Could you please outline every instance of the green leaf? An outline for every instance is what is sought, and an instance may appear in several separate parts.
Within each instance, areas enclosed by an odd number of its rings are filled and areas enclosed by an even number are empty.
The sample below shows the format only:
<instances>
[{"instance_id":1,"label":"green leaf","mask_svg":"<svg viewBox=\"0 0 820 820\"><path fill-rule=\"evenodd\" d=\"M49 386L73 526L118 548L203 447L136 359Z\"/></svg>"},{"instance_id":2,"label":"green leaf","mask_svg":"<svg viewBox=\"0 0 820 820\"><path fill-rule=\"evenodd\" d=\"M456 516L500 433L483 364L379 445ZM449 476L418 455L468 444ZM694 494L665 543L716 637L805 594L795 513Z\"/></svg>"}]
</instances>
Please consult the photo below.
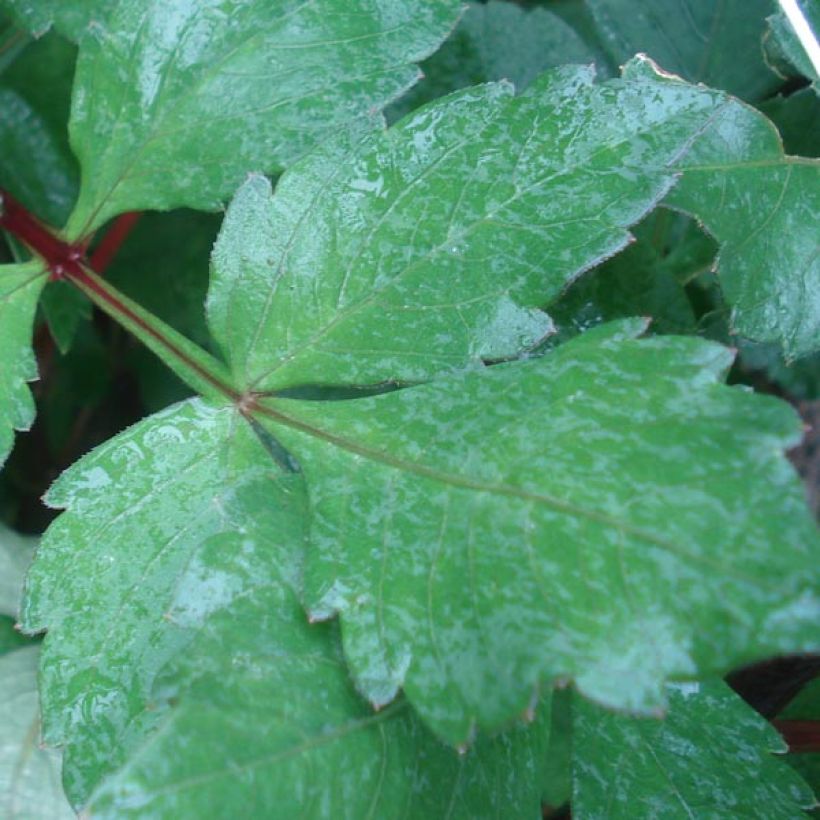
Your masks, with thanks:
<instances>
[{"instance_id":1,"label":"green leaf","mask_svg":"<svg viewBox=\"0 0 820 820\"><path fill-rule=\"evenodd\" d=\"M572 728L572 691L566 688L553 691L548 744L542 781L542 798L547 805L556 809L568 802L571 796Z\"/></svg>"},{"instance_id":2,"label":"green leaf","mask_svg":"<svg viewBox=\"0 0 820 820\"><path fill-rule=\"evenodd\" d=\"M70 240L83 236L123 211L188 206L200 209L218 209L250 170L276 172L357 117L380 108L414 82L418 69L413 65L437 47L459 15L458 0L324 0L320 2L247 0L232 3L228 13L220 0L135 0L119 3L105 22L91 28L81 42L71 122L72 143L84 170L80 198L67 230Z\"/></svg>"},{"instance_id":3,"label":"green leaf","mask_svg":"<svg viewBox=\"0 0 820 820\"><path fill-rule=\"evenodd\" d=\"M777 73L783 73L787 76L797 74L809 79L815 94L820 94L820 76L785 14L782 10L768 18L769 27L765 39L767 59ZM815 0L796 0L811 28L817 37L820 32L820 4Z\"/></svg>"},{"instance_id":4,"label":"green leaf","mask_svg":"<svg viewBox=\"0 0 820 820\"><path fill-rule=\"evenodd\" d=\"M60 281L48 282L41 296L40 304L51 334L60 352L64 355L70 350L81 322L89 320L92 315L92 307L85 295L68 282Z\"/></svg>"},{"instance_id":5,"label":"green leaf","mask_svg":"<svg viewBox=\"0 0 820 820\"><path fill-rule=\"evenodd\" d=\"M820 721L820 678L817 678L805 685L799 693L777 717L787 720L803 720L816 722ZM807 782L814 790L815 796L820 795L820 752L797 752L790 753L787 759L790 764ZM814 815L818 813L819 804L816 800Z\"/></svg>"},{"instance_id":6,"label":"green leaf","mask_svg":"<svg viewBox=\"0 0 820 820\"><path fill-rule=\"evenodd\" d=\"M0 615L0 656L7 654L19 648L33 643L32 639L22 635L15 627L15 618L9 617L4 615Z\"/></svg>"},{"instance_id":7,"label":"green leaf","mask_svg":"<svg viewBox=\"0 0 820 820\"><path fill-rule=\"evenodd\" d=\"M664 333L693 333L696 329L696 317L684 287L690 280L712 267L715 251L714 243L699 230L692 221L663 209L658 209L632 230L637 241L623 252L577 280L550 309L562 338L609 320L639 315L651 317L653 331Z\"/></svg>"},{"instance_id":8,"label":"green leaf","mask_svg":"<svg viewBox=\"0 0 820 820\"><path fill-rule=\"evenodd\" d=\"M25 33L20 31L12 20L8 19L2 12L2 0L0 0L0 41L2 45L0 49L0 74L6 70L17 58L30 42L30 38Z\"/></svg>"},{"instance_id":9,"label":"green leaf","mask_svg":"<svg viewBox=\"0 0 820 820\"><path fill-rule=\"evenodd\" d=\"M813 401L820 399L820 353L796 360L784 361L782 351L775 345L750 342L736 337L734 341L739 351L739 361L746 370L763 372L770 381L780 386L792 400Z\"/></svg>"},{"instance_id":10,"label":"green leaf","mask_svg":"<svg viewBox=\"0 0 820 820\"><path fill-rule=\"evenodd\" d=\"M24 575L32 558L37 539L32 537L20 535L0 524L0 614L9 616L16 617L22 593Z\"/></svg>"},{"instance_id":11,"label":"green leaf","mask_svg":"<svg viewBox=\"0 0 820 820\"><path fill-rule=\"evenodd\" d=\"M171 629L164 616L178 575L184 570L194 546L238 526L227 505L254 474L247 450L255 454L254 441L232 407L214 408L197 399L169 409L133 427L93 451L59 479L45 499L50 505L71 508L47 530L27 579L26 596L20 619L25 630L35 632L48 628L41 668L41 683L44 696L44 740L53 745L68 743L66 786L71 801L79 801L105 772L118 765L146 727L156 724L157 714L148 708L151 683L158 668L184 645L185 634ZM123 474L132 480L121 484Z\"/></svg>"},{"instance_id":12,"label":"green leaf","mask_svg":"<svg viewBox=\"0 0 820 820\"><path fill-rule=\"evenodd\" d=\"M580 698L574 699L573 738L573 812L588 819L607 818L664 817L670 820L698 818L758 818L762 820L791 820L805 816L799 809L811 807L814 802L810 789L782 760L776 760L772 754L785 752L785 745L776 731L723 683L718 682L686 683L668 687L669 712L664 720L640 719L608 712Z\"/></svg>"},{"instance_id":13,"label":"green leaf","mask_svg":"<svg viewBox=\"0 0 820 820\"><path fill-rule=\"evenodd\" d=\"M557 15L545 9L525 10L511 3L492 0L486 4L470 4L456 29L440 49L421 65L425 78L390 108L389 117L396 119L423 104L467 86L505 79L510 80L519 91L525 88L540 73L549 68L570 63L603 63L598 56L572 28Z\"/></svg>"},{"instance_id":14,"label":"green leaf","mask_svg":"<svg viewBox=\"0 0 820 820\"><path fill-rule=\"evenodd\" d=\"M29 44L0 78L0 174L2 185L27 207L48 223L58 226L64 225L76 198L79 178L78 166L69 146L67 124L76 50L57 35L50 34L42 39Z\"/></svg>"},{"instance_id":15,"label":"green leaf","mask_svg":"<svg viewBox=\"0 0 820 820\"><path fill-rule=\"evenodd\" d=\"M803 88L787 96L779 95L766 100L758 107L775 124L781 136L786 154L813 157L820 156L820 100L811 88Z\"/></svg>"},{"instance_id":16,"label":"green leaf","mask_svg":"<svg viewBox=\"0 0 820 820\"><path fill-rule=\"evenodd\" d=\"M519 727L496 739L483 739L464 756L433 738L403 701L375 713L362 702L350 683L336 631L328 625L309 626L291 586L295 552L283 539L281 523L270 531L270 550L230 550L225 542L211 543L195 553L178 587L169 618L182 627L197 630L197 637L161 676L157 691L176 704L164 718L162 727L122 769L93 794L88 807L94 817L209 816L241 811L251 816L328 817L342 812L348 817L540 817L539 769L543 765L549 703L536 723L527 729ZM255 518L255 529L277 524L274 515ZM262 492L258 506L269 505L269 493Z\"/></svg>"},{"instance_id":17,"label":"green leaf","mask_svg":"<svg viewBox=\"0 0 820 820\"><path fill-rule=\"evenodd\" d=\"M476 726L494 728L524 711L538 687L573 678L582 692L606 704L646 713L664 706L664 679L720 671L754 658L817 646L818 583L808 555L818 548L818 536L795 473L781 451L801 440L801 423L787 404L720 384L733 356L725 348L695 339L667 337L635 341L645 323L635 320L598 327L540 358L455 375L421 386L355 401L323 403L266 398L264 424L303 467L310 495L312 524L305 576L305 603L314 619L341 615L345 653L360 690L377 705L389 702L401 687L427 722L452 744L468 741Z\"/></svg>"},{"instance_id":18,"label":"green leaf","mask_svg":"<svg viewBox=\"0 0 820 820\"><path fill-rule=\"evenodd\" d=\"M37 370L31 346L32 325L38 297L46 279L40 263L0 266L0 349L3 353L0 357L0 467L4 462L12 446L14 430L28 430L34 418L34 404L26 383L37 378Z\"/></svg>"},{"instance_id":19,"label":"green leaf","mask_svg":"<svg viewBox=\"0 0 820 820\"><path fill-rule=\"evenodd\" d=\"M543 754L549 710L530 728L517 728L462 757L436 740L403 703L374 714L349 682L335 629L327 625L309 626L294 591L306 521L301 479L232 407L214 408L194 399L149 418L91 453L62 476L49 495L49 502L69 509L47 532L30 576L23 622L28 630L48 627L41 670L45 707L45 739L51 743L68 742L65 778L72 800L82 806L96 785L87 808L95 816L223 814L245 804L264 814L328 816L329 806L347 805L352 817L429 805L431 815L488 816L509 805L517 816L538 816Z\"/></svg>"},{"instance_id":20,"label":"green leaf","mask_svg":"<svg viewBox=\"0 0 820 820\"><path fill-rule=\"evenodd\" d=\"M91 21L100 21L112 5L117 5L109 0L0 0L0 7L6 10L18 24L36 36L40 36L53 26L59 33L71 40L78 41Z\"/></svg>"},{"instance_id":21,"label":"green leaf","mask_svg":"<svg viewBox=\"0 0 820 820\"><path fill-rule=\"evenodd\" d=\"M25 647L0 657L0 814L9 820L68 820L75 817L62 792L59 771L59 754L54 751L41 748L39 744L40 723L37 690L37 670L39 651L38 647Z\"/></svg>"},{"instance_id":22,"label":"green leaf","mask_svg":"<svg viewBox=\"0 0 820 820\"><path fill-rule=\"evenodd\" d=\"M211 328L240 386L262 392L305 384L368 384L385 380L418 381L440 372L518 354L551 333L552 321L537 308L553 300L581 272L619 251L629 240L627 227L641 218L671 186L677 159L726 104L720 95L661 79L651 68L630 67L631 78L595 85L591 68L569 67L546 73L518 97L503 83L463 91L416 112L386 132L376 132L314 154L283 175L272 198L266 180L256 177L244 186L230 208L216 250L208 309Z\"/></svg>"},{"instance_id":23,"label":"green leaf","mask_svg":"<svg viewBox=\"0 0 820 820\"><path fill-rule=\"evenodd\" d=\"M771 12L772 0L723 0L717 4L714 0L588 0L587 4L596 22L599 35L616 64L621 64L638 52L646 53L666 69L692 82L699 82L724 90L748 100L758 100L768 95L778 84L764 61L760 44L765 28L765 16Z\"/></svg>"},{"instance_id":24,"label":"green leaf","mask_svg":"<svg viewBox=\"0 0 820 820\"><path fill-rule=\"evenodd\" d=\"M731 330L754 340L778 342L789 358L805 355L820 347L820 244L814 218L820 209L820 161L784 156L778 133L759 112L732 102L721 117L678 164L683 171L681 180L665 200L668 205L696 216L720 245L717 271L721 287L732 309Z\"/></svg>"}]
</instances>

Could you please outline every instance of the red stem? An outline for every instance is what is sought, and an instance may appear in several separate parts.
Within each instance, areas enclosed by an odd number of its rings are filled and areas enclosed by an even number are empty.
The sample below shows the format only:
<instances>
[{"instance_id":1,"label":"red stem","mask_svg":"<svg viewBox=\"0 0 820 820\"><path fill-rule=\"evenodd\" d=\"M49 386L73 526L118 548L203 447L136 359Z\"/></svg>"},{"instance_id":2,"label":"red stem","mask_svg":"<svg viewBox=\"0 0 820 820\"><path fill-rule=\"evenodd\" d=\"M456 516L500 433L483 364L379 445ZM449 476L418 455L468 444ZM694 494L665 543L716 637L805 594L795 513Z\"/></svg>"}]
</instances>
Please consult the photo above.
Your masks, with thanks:
<instances>
[{"instance_id":1,"label":"red stem","mask_svg":"<svg viewBox=\"0 0 820 820\"><path fill-rule=\"evenodd\" d=\"M189 356L186 352L141 317L112 293L107 290L100 280L95 280L83 267L80 263L64 274L67 279L84 291L93 293L97 300L109 306L116 315L126 318L135 325L144 333L158 342L179 361L234 402L239 402L242 398L240 394Z\"/></svg>"},{"instance_id":2,"label":"red stem","mask_svg":"<svg viewBox=\"0 0 820 820\"><path fill-rule=\"evenodd\" d=\"M204 367L173 341L139 315L88 271L91 266L86 258L83 245L71 245L56 237L49 228L41 223L12 197L0 188L0 226L14 235L46 263L52 280L68 280L100 304L107 306L115 315L126 319L141 332L158 343L188 369L233 401L239 402L242 398L234 388ZM128 220L119 220L112 230L114 236L104 249L100 247L103 262L107 262L136 222L139 214L127 214Z\"/></svg>"},{"instance_id":3,"label":"red stem","mask_svg":"<svg viewBox=\"0 0 820 820\"><path fill-rule=\"evenodd\" d=\"M44 260L49 270L51 280L62 280L72 273L81 270L81 265L84 255L82 248L68 244L53 234L51 230L40 222L4 190L0 189L0 225L14 235L33 252Z\"/></svg>"},{"instance_id":4,"label":"red stem","mask_svg":"<svg viewBox=\"0 0 820 820\"><path fill-rule=\"evenodd\" d=\"M118 217L93 252L90 258L90 267L99 274L103 273L106 269L140 218L142 212L129 212Z\"/></svg>"}]
</instances>

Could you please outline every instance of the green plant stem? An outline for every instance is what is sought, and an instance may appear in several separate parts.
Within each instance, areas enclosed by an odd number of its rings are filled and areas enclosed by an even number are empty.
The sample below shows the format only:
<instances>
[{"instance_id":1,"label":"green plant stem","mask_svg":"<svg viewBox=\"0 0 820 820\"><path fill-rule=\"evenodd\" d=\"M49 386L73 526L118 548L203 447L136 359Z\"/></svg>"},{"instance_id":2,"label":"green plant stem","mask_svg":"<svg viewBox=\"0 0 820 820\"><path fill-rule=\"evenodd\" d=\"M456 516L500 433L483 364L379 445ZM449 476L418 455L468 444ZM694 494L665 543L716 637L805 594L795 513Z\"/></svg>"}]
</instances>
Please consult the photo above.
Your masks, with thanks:
<instances>
[{"instance_id":1,"label":"green plant stem","mask_svg":"<svg viewBox=\"0 0 820 820\"><path fill-rule=\"evenodd\" d=\"M210 354L115 289L85 265L81 265L76 269L68 272L65 278L77 287L97 306L135 336L149 348L191 388L206 397L240 403L242 399L241 393L232 386L230 373L226 367Z\"/></svg>"},{"instance_id":2,"label":"green plant stem","mask_svg":"<svg viewBox=\"0 0 820 820\"><path fill-rule=\"evenodd\" d=\"M134 335L150 349L190 387L204 396L222 401L226 399L243 407L242 395L233 387L230 374L224 364L114 288L92 270L83 246L70 244L61 239L54 230L39 221L6 192L0 190L0 226L24 243L34 254L43 260L52 280L65 280L76 286L97 306Z\"/></svg>"}]
</instances>

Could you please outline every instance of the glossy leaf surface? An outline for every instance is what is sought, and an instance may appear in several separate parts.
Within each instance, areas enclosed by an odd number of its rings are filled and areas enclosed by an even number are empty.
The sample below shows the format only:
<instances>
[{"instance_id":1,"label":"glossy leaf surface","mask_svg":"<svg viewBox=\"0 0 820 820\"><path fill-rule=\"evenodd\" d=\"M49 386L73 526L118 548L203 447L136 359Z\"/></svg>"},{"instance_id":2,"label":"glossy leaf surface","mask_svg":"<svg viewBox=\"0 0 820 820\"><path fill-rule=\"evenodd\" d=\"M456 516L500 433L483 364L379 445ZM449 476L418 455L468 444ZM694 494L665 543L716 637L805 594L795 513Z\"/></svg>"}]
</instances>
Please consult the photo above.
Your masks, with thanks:
<instances>
[{"instance_id":1,"label":"glossy leaf surface","mask_svg":"<svg viewBox=\"0 0 820 820\"><path fill-rule=\"evenodd\" d=\"M31 347L32 324L38 297L46 280L41 264L34 262L29 264L0 266L0 350L4 351L0 359L0 466L4 462L12 446L15 430L27 430L34 420L34 404L27 383L37 378L36 364Z\"/></svg>"},{"instance_id":2,"label":"glossy leaf surface","mask_svg":"<svg viewBox=\"0 0 820 820\"><path fill-rule=\"evenodd\" d=\"M117 1L105 0L0 0L0 8L7 10L18 23L33 34L39 36L53 26L61 34L71 40L78 41L91 21L100 21Z\"/></svg>"},{"instance_id":3,"label":"glossy leaf surface","mask_svg":"<svg viewBox=\"0 0 820 820\"><path fill-rule=\"evenodd\" d=\"M617 0L586 0L596 22L598 34L617 65L621 64L638 52L646 53L666 69L692 82L702 82L749 100L761 99L779 83L764 62L761 43L766 27L765 18L772 10L771 0Z\"/></svg>"},{"instance_id":4,"label":"glossy leaf surface","mask_svg":"<svg viewBox=\"0 0 820 820\"><path fill-rule=\"evenodd\" d=\"M128 751L128 737L138 740L146 726L154 724L158 715L147 707L155 671L184 644L185 632L170 630L165 616L178 575L184 570L196 545L236 527L230 506L245 482L253 479L254 437L234 432L238 418L230 407L215 409L198 400L179 405L134 426L82 459L51 488L47 500L50 505L71 508L47 531L27 579L25 603L19 620L30 633L48 628L41 669L44 704L44 737L49 744L68 743L66 785L71 801L80 801L107 770L116 766Z\"/></svg>"},{"instance_id":5,"label":"glossy leaf surface","mask_svg":"<svg viewBox=\"0 0 820 820\"><path fill-rule=\"evenodd\" d=\"M209 306L210 326L241 386L262 392L307 383L340 384L422 380L436 373L514 355L540 341L553 330L551 322L538 308L556 297L581 272L620 250L629 240L627 227L642 217L674 183L673 165L726 104L722 96L661 78L644 61L634 61L628 79L595 84L589 67L567 67L545 74L518 97L504 83L467 90L420 110L390 129L312 156L286 173L272 198L266 180L256 177L244 186L230 209L215 251Z\"/></svg>"},{"instance_id":6,"label":"glossy leaf surface","mask_svg":"<svg viewBox=\"0 0 820 820\"><path fill-rule=\"evenodd\" d=\"M309 625L292 586L299 552L283 536L284 532L299 533L305 521L284 522L262 486L253 529L271 530L262 550L231 550L226 542L209 543L195 553L179 584L169 617L176 625L197 631L197 637L162 674L156 690L173 703L158 733L115 775L92 796L90 810L94 817L207 816L241 813L251 816L302 817L429 817L478 818L508 816L536 819L540 816L540 770L544 764L549 704L533 726L516 728L493 740L483 739L464 756L435 739L403 701L374 713L352 688L334 625Z\"/></svg>"},{"instance_id":7,"label":"glossy leaf surface","mask_svg":"<svg viewBox=\"0 0 820 820\"><path fill-rule=\"evenodd\" d=\"M717 267L718 279L732 311L732 331L758 341L777 341L790 359L820 348L820 241L817 229L817 214L820 210L820 161L784 156L777 132L763 116L749 108L732 102L722 117L681 161L682 178L665 202L697 217L721 246Z\"/></svg>"},{"instance_id":8,"label":"glossy leaf surface","mask_svg":"<svg viewBox=\"0 0 820 820\"><path fill-rule=\"evenodd\" d=\"M39 744L40 721L37 688L37 672L39 652L38 647L26 647L15 650L0 657L0 813L5 820L69 820L75 816L64 796L60 781L60 756L56 751L41 748Z\"/></svg>"},{"instance_id":9,"label":"glossy leaf surface","mask_svg":"<svg viewBox=\"0 0 820 820\"><path fill-rule=\"evenodd\" d=\"M648 713L664 706L663 679L722 670L752 658L817 645L818 577L812 563L820 545L797 478L781 451L800 440L801 423L785 404L720 384L732 357L725 348L694 339L667 337L636 341L644 323L636 320L599 327L540 358L463 373L422 386L355 401L326 403L266 400L265 426L284 443L305 472L311 503L312 529L305 576L306 603L314 619L341 615L346 656L361 690L376 704L389 703L400 687L434 729L454 744L468 741L475 726L496 727L525 710L539 684L572 678L582 692L608 705Z\"/></svg>"},{"instance_id":10,"label":"glossy leaf surface","mask_svg":"<svg viewBox=\"0 0 820 820\"><path fill-rule=\"evenodd\" d=\"M777 732L721 681L698 683L686 683L667 687L669 710L664 720L633 718L608 712L578 697L573 700L573 812L590 820L605 818L665 817L671 820L697 818L745 818L763 820L794 820L815 803L810 789L777 754L787 749Z\"/></svg>"},{"instance_id":11,"label":"glossy leaf surface","mask_svg":"<svg viewBox=\"0 0 820 820\"><path fill-rule=\"evenodd\" d=\"M118 4L105 23L91 28L80 47L71 124L72 143L84 170L79 202L67 229L71 239L79 238L122 211L188 206L200 209L218 209L250 170L277 172L315 144L365 112L379 109L415 81L418 69L413 65L434 50L458 18L457 0L420 0L409 5L401 0L282 0L240 0L227 6L219 0L132 0Z\"/></svg>"},{"instance_id":12,"label":"glossy leaf surface","mask_svg":"<svg viewBox=\"0 0 820 820\"><path fill-rule=\"evenodd\" d=\"M67 742L66 779L72 799L99 817L223 813L245 806L250 813L328 817L331 806L347 806L348 816L360 817L371 811L409 812L426 805L433 816L489 816L503 805L515 807L517 816L538 816L547 713L531 729L518 728L462 757L433 737L403 703L377 714L351 688L335 630L327 625L309 626L295 593L306 520L300 479L272 443L268 448L232 407L213 408L196 399L157 414L97 449L62 476L48 500L69 510L48 531L29 579L24 624L29 630L49 626L41 672L45 703L45 734L49 743Z\"/></svg>"}]
</instances>

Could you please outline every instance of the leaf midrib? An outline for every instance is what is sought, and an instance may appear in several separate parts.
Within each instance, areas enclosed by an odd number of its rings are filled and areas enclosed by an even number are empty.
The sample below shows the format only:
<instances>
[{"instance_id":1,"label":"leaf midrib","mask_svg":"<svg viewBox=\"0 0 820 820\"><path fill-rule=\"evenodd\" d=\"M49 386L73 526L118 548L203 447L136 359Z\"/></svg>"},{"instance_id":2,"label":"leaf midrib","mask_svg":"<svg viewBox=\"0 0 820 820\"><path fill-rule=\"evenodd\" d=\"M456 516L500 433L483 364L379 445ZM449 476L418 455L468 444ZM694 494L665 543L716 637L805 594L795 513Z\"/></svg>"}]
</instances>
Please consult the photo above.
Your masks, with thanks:
<instances>
[{"instance_id":1,"label":"leaf midrib","mask_svg":"<svg viewBox=\"0 0 820 820\"><path fill-rule=\"evenodd\" d=\"M759 577L747 576L735 567L714 562L705 556L694 554L679 544L646 529L623 521L611 515L587 508L546 493L538 493L508 484L495 484L474 480L459 474L438 469L394 456L382 450L369 447L325 430L267 404L259 403L254 409L261 415L284 426L325 442L337 448L354 454L396 470L406 472L456 488L509 497L542 504L562 514L585 519L614 528L624 533L651 544L677 556L719 571L746 583L782 595L783 590Z\"/></svg>"}]
</instances>

